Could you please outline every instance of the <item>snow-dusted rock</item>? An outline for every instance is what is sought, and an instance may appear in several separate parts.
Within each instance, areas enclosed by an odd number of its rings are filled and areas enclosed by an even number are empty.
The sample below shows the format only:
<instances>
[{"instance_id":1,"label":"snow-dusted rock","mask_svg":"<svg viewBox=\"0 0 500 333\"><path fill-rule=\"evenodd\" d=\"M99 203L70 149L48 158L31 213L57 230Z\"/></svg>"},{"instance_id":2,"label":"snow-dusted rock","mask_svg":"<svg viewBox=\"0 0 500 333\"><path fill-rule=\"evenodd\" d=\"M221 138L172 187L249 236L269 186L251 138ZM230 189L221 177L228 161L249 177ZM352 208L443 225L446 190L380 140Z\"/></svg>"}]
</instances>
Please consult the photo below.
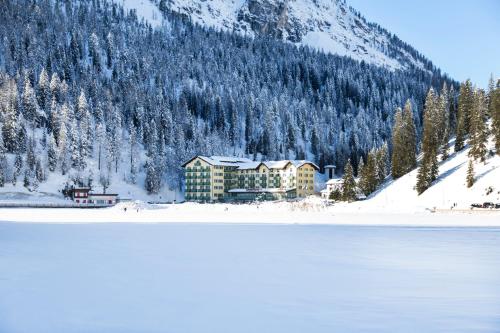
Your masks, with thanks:
<instances>
[{"instance_id":1,"label":"snow-dusted rock","mask_svg":"<svg viewBox=\"0 0 500 333\"><path fill-rule=\"evenodd\" d=\"M185 0L167 0L168 8L175 12L188 16L195 23L228 31L234 31L250 36L268 36L300 45L305 45L327 52L348 56L361 61L394 69L406 68L412 65L420 67L425 67L425 60L413 49L376 24L368 22L357 12L343 1L338 0Z\"/></svg>"}]
</instances>

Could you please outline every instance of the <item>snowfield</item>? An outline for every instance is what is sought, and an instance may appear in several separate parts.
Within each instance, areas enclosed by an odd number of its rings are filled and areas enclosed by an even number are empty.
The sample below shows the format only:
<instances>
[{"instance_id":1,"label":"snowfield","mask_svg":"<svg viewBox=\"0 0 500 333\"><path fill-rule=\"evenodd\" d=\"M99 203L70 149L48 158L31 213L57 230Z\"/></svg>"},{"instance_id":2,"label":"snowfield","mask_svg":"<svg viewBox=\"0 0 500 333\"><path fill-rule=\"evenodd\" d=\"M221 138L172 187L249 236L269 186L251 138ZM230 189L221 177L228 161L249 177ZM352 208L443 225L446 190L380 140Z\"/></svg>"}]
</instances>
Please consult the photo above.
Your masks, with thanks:
<instances>
[{"instance_id":1,"label":"snowfield","mask_svg":"<svg viewBox=\"0 0 500 333\"><path fill-rule=\"evenodd\" d=\"M500 321L500 229L460 228L416 228L268 225L147 224L37 224L0 223L0 333L147 333L151 332L286 333L321 332L378 333L423 332L484 333L498 332Z\"/></svg>"},{"instance_id":2,"label":"snowfield","mask_svg":"<svg viewBox=\"0 0 500 333\"><path fill-rule=\"evenodd\" d=\"M114 222L158 223L218 223L241 224L327 224L350 225L389 225L412 226L500 226L500 210L490 210L438 211L434 213L424 211L412 213L394 212L393 213L381 210L364 210L361 205L352 206L344 205L329 207L318 199L291 202L236 205L228 204L202 204L192 203L157 205L151 205L140 202L134 203L123 203L111 208L85 209L59 208L55 209L35 208L6 208L0 209L0 221L59 223L91 223Z\"/></svg>"},{"instance_id":3,"label":"snowfield","mask_svg":"<svg viewBox=\"0 0 500 333\"><path fill-rule=\"evenodd\" d=\"M453 154L439 166L439 177L432 187L419 196L414 189L416 182L417 169L395 181L389 180L376 192L366 200L350 203L342 202L331 204L317 197L288 202L269 202L246 204L202 204L189 202L180 204L146 204L147 200L159 201L167 199L171 200L180 196L166 190L159 195L148 197L145 191L124 182L117 182L108 192L120 193L123 197L137 197L141 199L134 202L121 203L112 208L90 209L80 209L62 208L58 209L0 208L0 221L64 223L115 222L184 222L239 223L312 224L373 225L438 226L500 226L500 209L470 209L470 204L487 202L500 203L500 156L496 155L487 159L485 163L475 163L476 182L469 190L465 185L468 156L468 148ZM14 188L10 183L0 190L0 202L65 202L54 189L59 187L60 178L55 177L40 185L39 192L29 192L20 186ZM493 143L489 142L489 148L493 147Z\"/></svg>"}]
</instances>

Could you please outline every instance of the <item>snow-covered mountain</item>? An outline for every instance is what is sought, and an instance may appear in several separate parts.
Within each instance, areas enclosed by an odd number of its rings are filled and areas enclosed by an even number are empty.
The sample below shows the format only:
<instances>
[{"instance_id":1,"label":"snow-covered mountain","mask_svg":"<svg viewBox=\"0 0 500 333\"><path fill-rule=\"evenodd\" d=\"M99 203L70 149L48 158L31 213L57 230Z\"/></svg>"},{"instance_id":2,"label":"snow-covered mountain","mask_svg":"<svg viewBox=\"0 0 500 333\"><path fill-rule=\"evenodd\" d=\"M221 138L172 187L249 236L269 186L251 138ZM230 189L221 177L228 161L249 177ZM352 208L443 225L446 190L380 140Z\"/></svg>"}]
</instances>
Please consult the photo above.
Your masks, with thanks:
<instances>
[{"instance_id":1,"label":"snow-covered mountain","mask_svg":"<svg viewBox=\"0 0 500 333\"><path fill-rule=\"evenodd\" d=\"M180 13L189 17L192 21L201 25L229 31L233 31L250 36L268 36L299 45L306 45L323 51L351 57L358 60L394 69L407 68L413 65L423 68L429 65L429 61L419 54L416 50L376 24L368 22L354 9L342 0L161 0L157 0L160 8Z\"/></svg>"}]
</instances>

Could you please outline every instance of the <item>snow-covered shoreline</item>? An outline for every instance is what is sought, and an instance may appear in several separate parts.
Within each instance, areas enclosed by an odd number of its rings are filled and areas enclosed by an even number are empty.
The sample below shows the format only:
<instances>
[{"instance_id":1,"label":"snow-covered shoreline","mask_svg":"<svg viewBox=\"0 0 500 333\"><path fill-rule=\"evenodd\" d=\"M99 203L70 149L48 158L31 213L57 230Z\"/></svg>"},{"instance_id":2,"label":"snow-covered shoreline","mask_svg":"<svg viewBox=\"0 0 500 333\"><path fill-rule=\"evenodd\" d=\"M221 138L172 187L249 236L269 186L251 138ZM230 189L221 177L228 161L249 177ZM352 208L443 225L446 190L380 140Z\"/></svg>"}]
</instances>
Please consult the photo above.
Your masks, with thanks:
<instances>
[{"instance_id":1,"label":"snow-covered shoreline","mask_svg":"<svg viewBox=\"0 0 500 333\"><path fill-rule=\"evenodd\" d=\"M476 210L438 211L434 213L426 211L402 212L364 209L360 206L343 205L335 206L327 206L317 202L287 202L237 205L227 204L202 204L190 203L167 205L149 205L141 203L123 203L111 208L94 209L48 208L0 208L0 222L68 223L113 223L117 222L134 223L202 223L225 224L283 224L381 226L442 227L500 227L500 211L491 210Z\"/></svg>"}]
</instances>

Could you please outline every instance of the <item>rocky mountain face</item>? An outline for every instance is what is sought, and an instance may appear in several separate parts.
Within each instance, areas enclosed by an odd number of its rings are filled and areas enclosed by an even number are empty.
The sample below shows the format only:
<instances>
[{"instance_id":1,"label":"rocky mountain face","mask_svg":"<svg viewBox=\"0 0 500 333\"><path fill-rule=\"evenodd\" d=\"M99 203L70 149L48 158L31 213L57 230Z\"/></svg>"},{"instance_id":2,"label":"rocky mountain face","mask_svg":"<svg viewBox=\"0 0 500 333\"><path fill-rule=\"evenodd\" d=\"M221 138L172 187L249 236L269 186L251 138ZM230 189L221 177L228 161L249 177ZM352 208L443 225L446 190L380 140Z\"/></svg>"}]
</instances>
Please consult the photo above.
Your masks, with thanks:
<instances>
[{"instance_id":1,"label":"rocky mountain face","mask_svg":"<svg viewBox=\"0 0 500 333\"><path fill-rule=\"evenodd\" d=\"M159 4L169 10L188 16L192 21L201 25L232 31L251 36L268 36L299 45L309 46L322 51L350 57L358 60L392 69L402 69L414 66L421 68L429 68L430 62L421 55L414 49L378 25L367 21L343 0L161 0Z\"/></svg>"}]
</instances>

